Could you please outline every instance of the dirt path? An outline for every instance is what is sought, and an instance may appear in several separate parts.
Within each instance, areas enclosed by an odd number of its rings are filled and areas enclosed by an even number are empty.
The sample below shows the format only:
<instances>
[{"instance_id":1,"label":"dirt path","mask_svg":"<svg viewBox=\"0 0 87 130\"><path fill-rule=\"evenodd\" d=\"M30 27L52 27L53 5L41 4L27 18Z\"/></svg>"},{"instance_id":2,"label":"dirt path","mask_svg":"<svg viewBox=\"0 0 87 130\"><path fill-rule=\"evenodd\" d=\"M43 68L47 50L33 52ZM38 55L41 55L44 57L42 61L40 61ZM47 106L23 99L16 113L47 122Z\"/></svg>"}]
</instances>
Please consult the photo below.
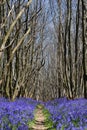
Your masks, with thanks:
<instances>
[{"instance_id":1,"label":"dirt path","mask_svg":"<svg viewBox=\"0 0 87 130\"><path fill-rule=\"evenodd\" d=\"M32 126L31 130L48 130L49 128L50 127L46 127L45 122L46 124L46 118L43 112L44 107L43 109L43 107L38 107L35 112L34 115L34 124Z\"/></svg>"}]
</instances>

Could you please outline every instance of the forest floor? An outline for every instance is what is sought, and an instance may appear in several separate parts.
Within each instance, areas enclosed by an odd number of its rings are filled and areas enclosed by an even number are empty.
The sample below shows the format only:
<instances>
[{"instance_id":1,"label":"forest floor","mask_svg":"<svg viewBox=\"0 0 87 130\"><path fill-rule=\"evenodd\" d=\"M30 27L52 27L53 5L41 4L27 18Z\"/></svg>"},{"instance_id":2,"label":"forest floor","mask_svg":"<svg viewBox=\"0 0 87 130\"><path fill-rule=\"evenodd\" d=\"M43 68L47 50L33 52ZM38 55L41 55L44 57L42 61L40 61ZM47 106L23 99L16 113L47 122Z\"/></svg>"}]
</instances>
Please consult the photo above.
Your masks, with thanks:
<instances>
[{"instance_id":1,"label":"forest floor","mask_svg":"<svg viewBox=\"0 0 87 130\"><path fill-rule=\"evenodd\" d=\"M23 98L18 99L13 102L12 102L5 98L0 98L0 130L69 130L87 130L87 99L81 98L73 100L67 100L67 98L63 98L52 100L54 101L42 102L38 102L35 100L28 98L29 99Z\"/></svg>"}]
</instances>

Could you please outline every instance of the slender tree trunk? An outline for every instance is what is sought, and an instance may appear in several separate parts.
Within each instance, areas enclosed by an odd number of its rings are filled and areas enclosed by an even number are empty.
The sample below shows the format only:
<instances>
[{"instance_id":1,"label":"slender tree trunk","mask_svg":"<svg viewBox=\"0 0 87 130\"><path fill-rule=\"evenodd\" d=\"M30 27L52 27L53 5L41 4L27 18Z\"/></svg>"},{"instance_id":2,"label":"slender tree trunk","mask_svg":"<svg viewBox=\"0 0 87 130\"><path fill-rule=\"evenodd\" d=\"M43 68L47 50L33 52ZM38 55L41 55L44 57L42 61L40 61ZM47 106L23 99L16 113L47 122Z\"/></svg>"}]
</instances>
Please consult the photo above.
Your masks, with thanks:
<instances>
[{"instance_id":1,"label":"slender tree trunk","mask_svg":"<svg viewBox=\"0 0 87 130\"><path fill-rule=\"evenodd\" d=\"M72 51L71 44L71 20L72 8L71 4L72 6L72 0L67 0L67 4L68 16L68 50L69 64L69 94L70 98L73 98L73 88L72 75L72 71L73 73L72 68L72 54L71 49Z\"/></svg>"},{"instance_id":2,"label":"slender tree trunk","mask_svg":"<svg viewBox=\"0 0 87 130\"><path fill-rule=\"evenodd\" d=\"M75 84L74 89L74 96L76 96L77 88L79 87L78 84L78 66L77 62L79 57L78 56L78 38L79 34L78 36L79 30L79 10L80 12L79 8L80 4L80 0L78 0L77 4L76 17L76 28L75 41L75 80L74 78L75 82L74 86Z\"/></svg>"},{"instance_id":3,"label":"slender tree trunk","mask_svg":"<svg viewBox=\"0 0 87 130\"><path fill-rule=\"evenodd\" d=\"M82 30L83 44L83 71L84 85L84 97L87 98L87 0L82 0Z\"/></svg>"}]
</instances>

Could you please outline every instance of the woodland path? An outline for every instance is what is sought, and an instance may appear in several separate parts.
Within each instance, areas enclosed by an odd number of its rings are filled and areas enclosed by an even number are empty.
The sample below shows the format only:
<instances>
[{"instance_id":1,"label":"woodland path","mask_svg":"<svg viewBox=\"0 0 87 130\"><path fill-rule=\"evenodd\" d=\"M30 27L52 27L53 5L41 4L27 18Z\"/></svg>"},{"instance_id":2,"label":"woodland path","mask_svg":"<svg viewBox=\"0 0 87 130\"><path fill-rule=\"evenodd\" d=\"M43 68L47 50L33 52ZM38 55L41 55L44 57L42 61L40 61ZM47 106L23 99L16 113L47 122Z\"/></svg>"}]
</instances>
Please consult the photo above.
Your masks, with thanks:
<instances>
[{"instance_id":1,"label":"woodland path","mask_svg":"<svg viewBox=\"0 0 87 130\"><path fill-rule=\"evenodd\" d=\"M34 113L34 121L33 121L33 124L31 125L31 130L57 130L52 128L52 125L50 125L50 121L48 120L48 123L47 123L47 118L43 111L44 110L44 106L38 106L36 109ZM47 126L46 124L48 124ZM52 123L51 124L52 124Z\"/></svg>"}]
</instances>

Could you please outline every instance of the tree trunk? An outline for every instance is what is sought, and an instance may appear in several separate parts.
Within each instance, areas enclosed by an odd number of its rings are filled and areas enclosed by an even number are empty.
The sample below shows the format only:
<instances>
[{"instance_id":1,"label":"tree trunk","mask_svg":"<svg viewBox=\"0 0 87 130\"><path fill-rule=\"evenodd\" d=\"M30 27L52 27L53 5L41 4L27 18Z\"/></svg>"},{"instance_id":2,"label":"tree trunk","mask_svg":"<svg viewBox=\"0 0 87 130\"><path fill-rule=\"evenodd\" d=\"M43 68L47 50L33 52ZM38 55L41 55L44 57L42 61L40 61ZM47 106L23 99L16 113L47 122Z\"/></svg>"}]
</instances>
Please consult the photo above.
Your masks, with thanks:
<instances>
[{"instance_id":1,"label":"tree trunk","mask_svg":"<svg viewBox=\"0 0 87 130\"><path fill-rule=\"evenodd\" d=\"M82 0L82 28L83 32L82 30L83 44L83 72L84 86L84 97L87 98L87 0Z\"/></svg>"}]
</instances>

